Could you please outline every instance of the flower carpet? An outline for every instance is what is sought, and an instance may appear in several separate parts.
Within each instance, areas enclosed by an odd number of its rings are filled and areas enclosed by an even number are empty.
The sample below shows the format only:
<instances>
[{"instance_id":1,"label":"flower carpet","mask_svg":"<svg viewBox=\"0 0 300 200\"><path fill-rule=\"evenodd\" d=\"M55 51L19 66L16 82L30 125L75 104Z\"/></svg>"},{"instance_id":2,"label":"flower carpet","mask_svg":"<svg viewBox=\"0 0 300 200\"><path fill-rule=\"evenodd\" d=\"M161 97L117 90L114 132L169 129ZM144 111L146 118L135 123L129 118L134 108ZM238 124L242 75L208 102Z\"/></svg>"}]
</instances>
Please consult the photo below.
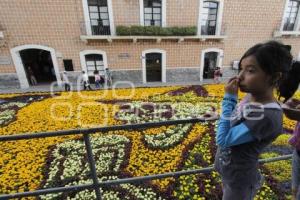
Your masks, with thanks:
<instances>
[{"instance_id":1,"label":"flower carpet","mask_svg":"<svg viewBox=\"0 0 300 200\"><path fill-rule=\"evenodd\" d=\"M224 94L224 85L203 85L205 86L165 87L107 90L76 92L65 92L53 94L45 93L35 93L0 95L0 135L6 135L64 130L116 125L163 121L168 120L185 119L208 115L212 112L220 112L222 98ZM101 132L91 135L91 141L99 181L112 180L123 178L142 176L208 167L212 165L216 149L215 141L216 121L209 121L201 123L164 126L154 128ZM91 175L84 146L84 141L81 135L54 137L26 140L1 142L0 149L0 194L6 194L55 187L60 187L81 184L92 183ZM111 200L124 199L155 199L217 200L222 198L221 183L219 175L214 171L208 174L199 174L128 184L123 184L100 188L103 199ZM290 199L291 161L287 160L261 165L260 169L266 180L263 186L255 198L263 200ZM269 158L292 153L292 150L287 141L296 123L284 117L284 133L265 150L260 158ZM92 189L78 192L68 192L31 197L25 199L95 199L96 195ZM245 94L239 93L239 99L243 98ZM295 97L300 98L299 91Z\"/></svg>"}]
</instances>

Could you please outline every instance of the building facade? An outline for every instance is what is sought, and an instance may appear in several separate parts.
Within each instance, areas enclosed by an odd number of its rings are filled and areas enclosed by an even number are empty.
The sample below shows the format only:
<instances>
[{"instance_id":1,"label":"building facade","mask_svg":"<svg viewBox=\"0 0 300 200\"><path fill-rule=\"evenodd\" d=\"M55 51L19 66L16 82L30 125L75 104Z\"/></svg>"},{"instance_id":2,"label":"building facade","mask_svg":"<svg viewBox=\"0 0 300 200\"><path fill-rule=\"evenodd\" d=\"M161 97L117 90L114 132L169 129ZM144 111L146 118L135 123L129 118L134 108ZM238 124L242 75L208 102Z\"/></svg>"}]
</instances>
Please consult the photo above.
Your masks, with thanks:
<instances>
[{"instance_id":1,"label":"building facade","mask_svg":"<svg viewBox=\"0 0 300 200\"><path fill-rule=\"evenodd\" d=\"M82 70L86 71L92 79L95 69L101 74L105 68L109 68L115 81L130 81L135 83L200 81L212 77L212 72L215 67L221 67L226 77L236 72L231 70L233 65L249 47L257 43L273 39L281 41L292 46L292 53L295 59L300 59L300 0L292 0L183 0L47 0L0 0L0 87L16 87L27 88L33 84L29 76L34 75L38 84L48 84L54 81L61 82L61 73L66 70L75 80Z\"/></svg>"}]
</instances>

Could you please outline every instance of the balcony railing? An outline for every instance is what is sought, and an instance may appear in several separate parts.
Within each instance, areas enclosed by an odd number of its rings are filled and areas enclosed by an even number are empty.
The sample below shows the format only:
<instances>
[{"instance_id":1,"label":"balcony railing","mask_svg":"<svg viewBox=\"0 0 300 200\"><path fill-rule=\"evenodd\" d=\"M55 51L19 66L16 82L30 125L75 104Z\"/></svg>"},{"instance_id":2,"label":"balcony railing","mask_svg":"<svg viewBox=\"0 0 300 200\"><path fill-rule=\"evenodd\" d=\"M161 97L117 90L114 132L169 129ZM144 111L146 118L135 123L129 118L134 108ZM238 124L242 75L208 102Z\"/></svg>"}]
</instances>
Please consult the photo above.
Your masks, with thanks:
<instances>
[{"instance_id":1,"label":"balcony railing","mask_svg":"<svg viewBox=\"0 0 300 200\"><path fill-rule=\"evenodd\" d=\"M292 31L286 30L282 30L282 29L281 25L277 25L279 26L274 30L273 35L274 38L283 37L299 37L300 35L300 29Z\"/></svg>"},{"instance_id":2,"label":"balcony railing","mask_svg":"<svg viewBox=\"0 0 300 200\"><path fill-rule=\"evenodd\" d=\"M91 26L92 35L111 35L110 26Z\"/></svg>"},{"instance_id":3,"label":"balcony railing","mask_svg":"<svg viewBox=\"0 0 300 200\"><path fill-rule=\"evenodd\" d=\"M98 36L105 35L103 36L111 35L111 33L110 26L99 25L97 26L90 25L90 23L89 22L85 23L87 22L82 22L80 23L81 35L94 35Z\"/></svg>"},{"instance_id":4,"label":"balcony railing","mask_svg":"<svg viewBox=\"0 0 300 200\"><path fill-rule=\"evenodd\" d=\"M159 43L164 40L176 41L179 43L183 42L187 40L197 41L199 42L209 40L222 40L226 38L224 26L221 30L220 35L197 35L196 31L192 35L191 32L190 27L177 27L177 30L174 32L182 31L181 29L189 28L181 35L177 33L175 34L169 34L170 30L172 33L172 27L163 28L161 27L150 27L151 28L159 28L164 29L161 34L156 34L156 31L150 30L150 32L145 32L145 34L137 33L131 33L126 34L114 35L112 34L109 26L105 27L95 27L91 26L89 29L89 23L82 22L81 25L81 37L80 35L81 40L87 43L90 41L94 41L97 40L110 42L123 40L124 41L131 41L135 43L142 40L153 41ZM149 29L149 27L135 26L139 28ZM188 35L186 31L189 31ZM118 34L118 30L117 33Z\"/></svg>"},{"instance_id":5,"label":"balcony railing","mask_svg":"<svg viewBox=\"0 0 300 200\"><path fill-rule=\"evenodd\" d=\"M296 36L294 37L300 36L300 31L284 31L276 30L275 32L274 30L273 37L277 38L276 37L291 36Z\"/></svg>"}]
</instances>

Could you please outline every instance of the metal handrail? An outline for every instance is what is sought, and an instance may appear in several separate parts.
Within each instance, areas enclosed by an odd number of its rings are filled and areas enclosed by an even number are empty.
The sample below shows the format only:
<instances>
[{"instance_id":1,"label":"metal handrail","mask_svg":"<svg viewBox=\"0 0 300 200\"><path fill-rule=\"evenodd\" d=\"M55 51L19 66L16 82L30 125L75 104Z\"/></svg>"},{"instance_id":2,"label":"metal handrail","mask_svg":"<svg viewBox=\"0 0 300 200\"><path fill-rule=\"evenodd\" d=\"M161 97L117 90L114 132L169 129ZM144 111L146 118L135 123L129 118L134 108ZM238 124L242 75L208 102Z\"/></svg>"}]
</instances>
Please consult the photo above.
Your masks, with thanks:
<instances>
[{"instance_id":1,"label":"metal handrail","mask_svg":"<svg viewBox=\"0 0 300 200\"><path fill-rule=\"evenodd\" d=\"M101 200L100 187L105 186L120 184L133 183L144 181L167 178L170 177L177 177L185 175L197 174L201 173L205 174L209 173L214 170L213 166L198 169L188 170L159 174L144 176L128 178L124 178L116 180L112 180L101 182L99 182L96 171L95 162L94 157L92 153L92 148L90 140L90 134L95 134L98 132L103 132L121 130L132 130L148 128L160 126L181 124L190 123L204 122L209 121L202 118L194 118L190 119L185 119L175 120L156 122L151 122L140 124L131 124L111 126L101 127L82 129L76 129L70 130L49 132L31 133L20 134L10 135L6 135L0 136L0 142L8 141L25 140L39 138L73 135L83 135L89 163L92 176L93 184L87 184L63 187L57 187L25 192L10 194L0 195L0 199L9 199L43 195L53 193L72 191L81 191L87 189L94 189L95 191L97 200ZM291 159L292 154L268 159L262 159L258 162L262 164L264 163L273 162L283 160ZM215 118L211 118L210 120L215 120Z\"/></svg>"},{"instance_id":2,"label":"metal handrail","mask_svg":"<svg viewBox=\"0 0 300 200\"><path fill-rule=\"evenodd\" d=\"M23 133L11 135L6 135L0 136L0 142L4 141L19 140L50 137L63 136L71 135L90 134L94 134L97 132L104 132L120 130L133 130L147 128L162 126L171 125L183 124L188 123L193 123L209 121L201 118L192 118L190 119L186 119L174 120L155 122L150 122L138 124L131 124L119 125L100 127L91 128L79 129L75 129L59 131L48 132L30 133Z\"/></svg>"},{"instance_id":3,"label":"metal handrail","mask_svg":"<svg viewBox=\"0 0 300 200\"><path fill-rule=\"evenodd\" d=\"M160 179L171 177L180 177L178 176L197 174L201 173L205 174L209 173L214 170L214 166L209 166L211 167L197 169L189 170L159 174L144 176L129 178L125 178L116 180L112 180L101 182L97 184L97 187L107 186L111 185L122 184L134 183L144 181ZM90 189L94 188L93 184L83 184L85 185L80 185L64 187L58 187L54 188L44 189L33 191L20 193L4 195L0 196L0 199L21 198L23 197L36 196L46 194L62 192L71 191L81 191L86 189ZM292 158L292 154L288 154L290 155L286 155L272 158L264 159L260 159L258 163L262 164L279 161L283 160L287 160Z\"/></svg>"}]
</instances>

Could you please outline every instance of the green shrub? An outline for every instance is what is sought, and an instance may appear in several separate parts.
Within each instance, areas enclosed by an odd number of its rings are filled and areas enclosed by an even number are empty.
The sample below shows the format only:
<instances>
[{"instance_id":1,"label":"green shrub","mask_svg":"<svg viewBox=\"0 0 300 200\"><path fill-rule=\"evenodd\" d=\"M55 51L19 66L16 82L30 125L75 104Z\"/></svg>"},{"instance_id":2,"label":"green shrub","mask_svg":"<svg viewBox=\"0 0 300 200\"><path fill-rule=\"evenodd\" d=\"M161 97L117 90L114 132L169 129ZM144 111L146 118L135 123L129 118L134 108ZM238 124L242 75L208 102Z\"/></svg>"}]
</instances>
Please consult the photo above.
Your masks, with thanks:
<instances>
[{"instance_id":1,"label":"green shrub","mask_svg":"<svg viewBox=\"0 0 300 200\"><path fill-rule=\"evenodd\" d=\"M116 31L118 36L119 35L127 35L128 33L128 28L125 26L117 26Z\"/></svg>"},{"instance_id":2,"label":"green shrub","mask_svg":"<svg viewBox=\"0 0 300 200\"><path fill-rule=\"evenodd\" d=\"M189 27L168 27L148 26L117 26L116 31L118 36L131 36L129 35L136 36L181 36L196 35L197 33L197 29L195 26Z\"/></svg>"}]
</instances>

